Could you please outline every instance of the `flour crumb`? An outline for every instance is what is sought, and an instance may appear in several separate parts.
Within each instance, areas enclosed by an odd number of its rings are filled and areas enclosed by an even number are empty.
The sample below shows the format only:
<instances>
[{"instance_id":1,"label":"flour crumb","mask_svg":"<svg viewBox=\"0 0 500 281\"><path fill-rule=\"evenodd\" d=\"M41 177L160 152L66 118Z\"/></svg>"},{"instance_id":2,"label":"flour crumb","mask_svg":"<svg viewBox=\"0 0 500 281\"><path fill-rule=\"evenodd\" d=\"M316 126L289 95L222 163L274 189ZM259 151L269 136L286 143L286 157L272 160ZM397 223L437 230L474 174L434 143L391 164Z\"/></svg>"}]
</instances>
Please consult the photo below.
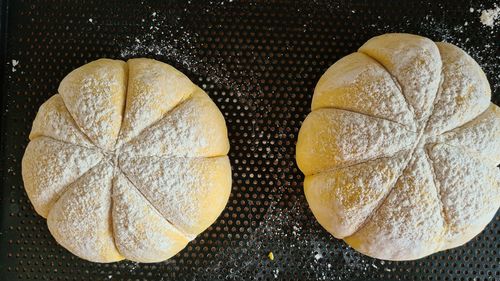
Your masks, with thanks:
<instances>
[{"instance_id":1,"label":"flour crumb","mask_svg":"<svg viewBox=\"0 0 500 281\"><path fill-rule=\"evenodd\" d=\"M323 258L323 255L320 253L318 253L314 256L315 260L319 260L319 259Z\"/></svg>"},{"instance_id":2,"label":"flour crumb","mask_svg":"<svg viewBox=\"0 0 500 281\"><path fill-rule=\"evenodd\" d=\"M273 270L273 274L274 278L278 278L279 273L279 269L277 268Z\"/></svg>"},{"instance_id":3,"label":"flour crumb","mask_svg":"<svg viewBox=\"0 0 500 281\"><path fill-rule=\"evenodd\" d=\"M476 10L475 9L471 7L469 10L471 14L472 13Z\"/></svg>"},{"instance_id":4,"label":"flour crumb","mask_svg":"<svg viewBox=\"0 0 500 281\"><path fill-rule=\"evenodd\" d=\"M13 58L11 62L12 68L12 72L16 72L17 68L16 70L16 67L19 63L19 61L14 59Z\"/></svg>"},{"instance_id":5,"label":"flour crumb","mask_svg":"<svg viewBox=\"0 0 500 281\"><path fill-rule=\"evenodd\" d=\"M484 10L482 11L480 16L480 20L483 25L488 26L492 28L496 25L496 21L500 15L500 6L499 8L496 4L495 7L496 8Z\"/></svg>"},{"instance_id":6,"label":"flour crumb","mask_svg":"<svg viewBox=\"0 0 500 281\"><path fill-rule=\"evenodd\" d=\"M378 266L374 265L376 264L371 264L372 267L376 269L378 269Z\"/></svg>"},{"instance_id":7,"label":"flour crumb","mask_svg":"<svg viewBox=\"0 0 500 281\"><path fill-rule=\"evenodd\" d=\"M87 20L91 23L93 23L93 19L91 18L90 18Z\"/></svg>"}]
</instances>

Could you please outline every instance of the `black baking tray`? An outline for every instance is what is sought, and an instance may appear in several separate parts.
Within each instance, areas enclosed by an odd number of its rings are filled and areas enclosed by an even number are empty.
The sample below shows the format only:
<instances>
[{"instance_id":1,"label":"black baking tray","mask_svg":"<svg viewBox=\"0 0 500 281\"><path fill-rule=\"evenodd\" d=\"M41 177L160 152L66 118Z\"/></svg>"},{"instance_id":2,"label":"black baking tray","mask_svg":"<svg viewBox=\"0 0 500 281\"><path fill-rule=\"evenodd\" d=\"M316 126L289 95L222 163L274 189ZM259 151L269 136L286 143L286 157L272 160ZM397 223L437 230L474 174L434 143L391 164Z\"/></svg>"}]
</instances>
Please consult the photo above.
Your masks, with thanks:
<instances>
[{"instance_id":1,"label":"black baking tray","mask_svg":"<svg viewBox=\"0 0 500 281\"><path fill-rule=\"evenodd\" d=\"M321 74L338 59L354 51L370 37L388 32L408 32L454 43L466 50L484 69L492 86L494 103L500 104L499 80L499 29L485 26L479 21L479 10L493 8L494 1L164 1L63 1L59 0L13 1L0 0L1 76L1 148L0 280L338 280L500 280L499 257L500 226L498 213L484 231L465 246L432 255L416 261L390 262L369 258L354 251L343 242L332 237L317 223L309 209L302 190L303 177L295 163L295 142L302 121L309 112L313 89ZM232 194L226 208L217 221L176 256L162 263L142 264L127 261L109 264L90 263L72 255L54 241L47 229L45 220L35 213L24 191L20 164L31 125L39 106L56 92L60 80L74 68L101 57L117 58L150 57L169 63L183 72L206 91L220 108L226 118L231 146L230 156L233 172ZM267 256L272 251L275 257L272 262Z\"/></svg>"}]
</instances>

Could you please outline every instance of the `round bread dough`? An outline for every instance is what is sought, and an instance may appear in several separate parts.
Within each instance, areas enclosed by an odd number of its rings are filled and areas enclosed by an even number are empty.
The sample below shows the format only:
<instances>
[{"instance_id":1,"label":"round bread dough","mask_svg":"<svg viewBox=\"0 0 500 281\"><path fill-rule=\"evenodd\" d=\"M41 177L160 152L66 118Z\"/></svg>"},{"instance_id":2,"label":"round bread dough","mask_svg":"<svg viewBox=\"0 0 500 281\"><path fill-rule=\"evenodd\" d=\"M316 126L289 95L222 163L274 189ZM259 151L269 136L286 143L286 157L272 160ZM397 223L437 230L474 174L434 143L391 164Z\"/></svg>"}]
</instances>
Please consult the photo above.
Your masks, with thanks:
<instances>
[{"instance_id":1,"label":"round bread dough","mask_svg":"<svg viewBox=\"0 0 500 281\"><path fill-rule=\"evenodd\" d=\"M59 244L81 258L95 262L111 262L127 259L139 262L156 262L165 260L182 250L189 242L213 223L226 205L231 190L231 169L227 155L229 147L226 125L222 114L206 93L195 85L183 74L171 66L155 60L139 58L126 61L101 59L89 63L73 71L62 80L57 93L41 106L34 122L22 163L22 174L28 196L38 214L46 218L49 230Z\"/></svg>"},{"instance_id":2,"label":"round bread dough","mask_svg":"<svg viewBox=\"0 0 500 281\"><path fill-rule=\"evenodd\" d=\"M408 260L417 259L439 251L462 245L481 232L494 216L500 204L500 173L497 167L500 162L500 108L490 102L491 92L486 76L476 62L460 48L444 42L436 43L424 37L408 34L387 34L370 39L356 52L341 59L329 68L317 84L312 101L312 110L303 123L298 137L296 157L298 166L305 175L304 190L309 206L320 224L336 238L343 239L356 250L371 257L389 260Z\"/></svg>"}]
</instances>

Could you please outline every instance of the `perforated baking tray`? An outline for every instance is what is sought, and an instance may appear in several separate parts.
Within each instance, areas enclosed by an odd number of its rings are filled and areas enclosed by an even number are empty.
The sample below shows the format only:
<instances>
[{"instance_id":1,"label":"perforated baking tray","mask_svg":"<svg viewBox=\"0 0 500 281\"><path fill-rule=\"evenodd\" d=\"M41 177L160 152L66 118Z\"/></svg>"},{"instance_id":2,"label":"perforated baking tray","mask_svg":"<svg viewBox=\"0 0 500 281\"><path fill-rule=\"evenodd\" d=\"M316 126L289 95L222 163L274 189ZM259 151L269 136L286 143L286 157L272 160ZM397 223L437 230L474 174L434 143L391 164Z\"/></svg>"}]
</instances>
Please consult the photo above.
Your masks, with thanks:
<instances>
[{"instance_id":1,"label":"perforated baking tray","mask_svg":"<svg viewBox=\"0 0 500 281\"><path fill-rule=\"evenodd\" d=\"M494 102L500 105L499 80L499 29L486 26L480 22L480 11L493 7L494 1L352 1L171 1L124 1L0 0L1 62L1 165L0 280L323 280L500 280L499 231L499 213L480 235L464 246L412 262L384 262L361 255L330 235L320 227L309 210L302 189L303 177L295 163L295 143L301 122L310 110L310 102L315 84L326 68L343 56L354 51L369 38L387 32L408 32L454 43L465 49L483 66L492 85ZM56 91L59 81L72 69L100 57L118 58L151 57L171 64L186 74L212 97L226 117L231 144L230 158L233 170L233 185L230 200L217 222L173 258L163 263L147 264L124 262L109 264L90 263L75 257L57 244L48 232L45 220L34 213L23 187L20 162L27 142L27 136L38 107ZM267 256L272 251L275 257L272 262Z\"/></svg>"}]
</instances>

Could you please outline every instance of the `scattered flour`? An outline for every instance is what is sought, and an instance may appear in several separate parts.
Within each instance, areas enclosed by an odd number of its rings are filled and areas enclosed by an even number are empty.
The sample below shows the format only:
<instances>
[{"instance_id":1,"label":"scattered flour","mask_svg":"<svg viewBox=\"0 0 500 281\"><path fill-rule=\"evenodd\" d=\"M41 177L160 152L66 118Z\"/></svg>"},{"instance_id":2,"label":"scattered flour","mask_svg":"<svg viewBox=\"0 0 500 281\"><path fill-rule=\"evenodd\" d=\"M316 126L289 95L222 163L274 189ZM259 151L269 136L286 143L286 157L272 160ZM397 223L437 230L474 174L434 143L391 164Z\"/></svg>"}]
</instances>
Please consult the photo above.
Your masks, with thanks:
<instances>
[{"instance_id":1,"label":"scattered flour","mask_svg":"<svg viewBox=\"0 0 500 281\"><path fill-rule=\"evenodd\" d=\"M265 114L269 114L271 105L266 104L262 104L263 99L258 98L264 94L262 89L258 82L259 77L253 72L239 70L237 80L233 75L233 71L229 69L225 61L219 53L214 51L209 55L211 62L207 63L199 53L198 45L203 44L198 33L190 31L183 24L184 18L180 17L168 17L160 12L156 11L151 13L149 20L151 24L147 27L141 26L141 35L134 37L129 37L127 41L122 44L121 57L125 59L136 57L158 56L162 58L161 60L174 64L179 64L186 74L190 73L205 78L207 82L212 82L221 87L234 93L239 101L245 106L256 112L261 111ZM239 61L238 55L230 55L225 59L233 61ZM249 137L256 138L255 132L251 132L254 133ZM254 59L258 59L256 53Z\"/></svg>"},{"instance_id":2,"label":"scattered flour","mask_svg":"<svg viewBox=\"0 0 500 281\"><path fill-rule=\"evenodd\" d=\"M496 21L500 15L500 7L496 5L495 4L495 8L491 9L487 9L482 11L480 17L480 22L484 25L489 27L493 29L496 24Z\"/></svg>"},{"instance_id":3,"label":"scattered flour","mask_svg":"<svg viewBox=\"0 0 500 281\"><path fill-rule=\"evenodd\" d=\"M16 70L16 66L20 65L19 64L19 61L14 59L12 59L11 63L12 69L11 67L12 72L16 72L17 68Z\"/></svg>"},{"instance_id":4,"label":"scattered flour","mask_svg":"<svg viewBox=\"0 0 500 281\"><path fill-rule=\"evenodd\" d=\"M310 216L305 198L297 198L294 206L281 206L282 199L281 192L272 195L278 196L272 202L267 212L256 228L248 236L244 236L242 242L234 241L231 246L224 247L215 255L215 259L207 262L206 269L197 273L196 276L209 278L215 274L221 274L231 280L239 280L255 273L254 280L264 280L270 273L274 275L279 273L279 277L285 280L298 276L303 272L303 268L289 265L295 265L297 260L308 259L312 261L307 266L311 267L311 280L342 280L340 276L357 272L363 276L367 275L371 269L369 259L330 236L325 236L323 230L308 223L316 225L314 221L303 221L305 215ZM280 258L270 261L266 256L270 249ZM301 228L299 232L293 231Z\"/></svg>"}]
</instances>

